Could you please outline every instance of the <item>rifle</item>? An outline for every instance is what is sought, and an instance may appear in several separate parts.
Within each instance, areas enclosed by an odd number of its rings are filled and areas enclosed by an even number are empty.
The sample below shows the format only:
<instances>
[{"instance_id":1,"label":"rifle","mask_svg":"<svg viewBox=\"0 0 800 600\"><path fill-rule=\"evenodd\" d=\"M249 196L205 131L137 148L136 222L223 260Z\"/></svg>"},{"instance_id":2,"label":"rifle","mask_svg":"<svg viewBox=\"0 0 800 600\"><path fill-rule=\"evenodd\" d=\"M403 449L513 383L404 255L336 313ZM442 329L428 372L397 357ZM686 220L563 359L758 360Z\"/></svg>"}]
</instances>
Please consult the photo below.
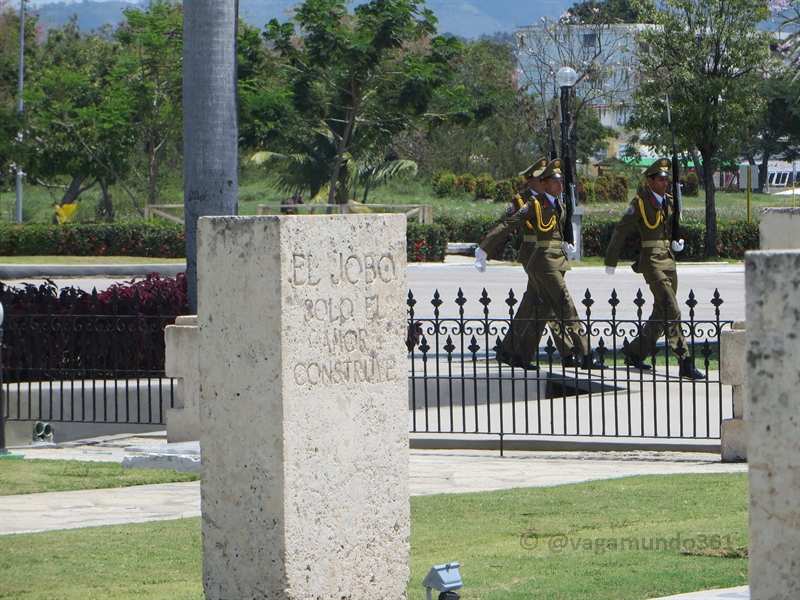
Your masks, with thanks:
<instances>
[{"instance_id":1,"label":"rifle","mask_svg":"<svg viewBox=\"0 0 800 600\"><path fill-rule=\"evenodd\" d=\"M575 92L571 90L567 93L561 93L560 112L562 158L564 169L564 179L565 185L564 194L565 216L565 227L563 233L564 241L574 246L575 245L574 234L572 226L572 217L574 213L575 203L573 180L574 176L572 159L570 149L569 137L572 123L567 123L564 118L565 113L569 116L571 122L571 113L568 106L571 100L571 95Z\"/></svg>"},{"instance_id":2,"label":"rifle","mask_svg":"<svg viewBox=\"0 0 800 600\"><path fill-rule=\"evenodd\" d=\"M666 95L666 103L668 123L670 129L672 141L672 171L673 183L672 187L674 204L672 224L671 241L680 241L680 214L682 210L682 203L680 187L680 171L675 140L674 125L672 121L668 95Z\"/></svg>"}]
</instances>

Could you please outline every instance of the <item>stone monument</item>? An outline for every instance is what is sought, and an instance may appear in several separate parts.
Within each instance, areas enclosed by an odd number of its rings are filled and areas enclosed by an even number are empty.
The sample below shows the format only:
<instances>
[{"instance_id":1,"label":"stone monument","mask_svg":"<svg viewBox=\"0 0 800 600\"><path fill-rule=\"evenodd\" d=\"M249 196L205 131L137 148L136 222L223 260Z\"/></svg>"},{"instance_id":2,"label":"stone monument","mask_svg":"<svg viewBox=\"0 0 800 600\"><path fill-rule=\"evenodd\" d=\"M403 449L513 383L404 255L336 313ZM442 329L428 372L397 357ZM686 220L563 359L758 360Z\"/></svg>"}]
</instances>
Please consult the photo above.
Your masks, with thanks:
<instances>
[{"instance_id":1,"label":"stone monument","mask_svg":"<svg viewBox=\"0 0 800 600\"><path fill-rule=\"evenodd\" d=\"M768 252L746 253L747 391L747 455L749 467L749 587L752 600L800 598L800 251Z\"/></svg>"},{"instance_id":2,"label":"stone monument","mask_svg":"<svg viewBox=\"0 0 800 600\"><path fill-rule=\"evenodd\" d=\"M200 440L202 452L203 580L207 599L250 598L321 599L404 598L408 579L409 524L406 311L406 244L404 215L367 215L349 216L208 217L200 219L198 241L198 358L200 374Z\"/></svg>"}]
</instances>

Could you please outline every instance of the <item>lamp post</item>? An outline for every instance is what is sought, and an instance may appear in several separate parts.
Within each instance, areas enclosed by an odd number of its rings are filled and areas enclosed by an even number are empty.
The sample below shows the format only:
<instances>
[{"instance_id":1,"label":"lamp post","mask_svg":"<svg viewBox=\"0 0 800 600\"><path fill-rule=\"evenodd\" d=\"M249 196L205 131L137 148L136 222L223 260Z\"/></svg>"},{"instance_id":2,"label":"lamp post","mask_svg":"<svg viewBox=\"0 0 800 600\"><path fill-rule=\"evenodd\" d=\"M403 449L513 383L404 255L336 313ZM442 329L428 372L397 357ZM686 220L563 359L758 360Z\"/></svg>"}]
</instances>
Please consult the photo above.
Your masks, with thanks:
<instances>
[{"instance_id":1,"label":"lamp post","mask_svg":"<svg viewBox=\"0 0 800 600\"><path fill-rule=\"evenodd\" d=\"M20 29L19 52L18 87L18 113L21 119L23 112L24 67L24 46L25 24L25 11L24 0L20 0ZM18 163L16 166L16 222L22 223L23 219L22 208L23 198L22 185L23 173L22 166ZM21 142L22 134L20 129L19 138Z\"/></svg>"},{"instance_id":2,"label":"lamp post","mask_svg":"<svg viewBox=\"0 0 800 600\"><path fill-rule=\"evenodd\" d=\"M575 94L574 87L577 81L577 73L570 67L564 66L557 72L556 79L561 91L560 96L560 105L561 119L560 123L561 145L561 157L564 162L565 174L565 196L574 203L575 167L575 157L571 145L571 139L573 135L574 127L572 111Z\"/></svg>"},{"instance_id":3,"label":"lamp post","mask_svg":"<svg viewBox=\"0 0 800 600\"><path fill-rule=\"evenodd\" d=\"M570 252L570 259L575 258L579 260L581 255L580 240L581 226L578 222L578 234L576 235L573 228L573 217L576 207L576 178L575 157L572 147L572 137L574 129L572 110L575 95L574 88L578 78L577 73L570 67L566 66L557 71L556 80L561 90L560 97L560 113L561 155L564 171L564 201L566 216L566 225L564 233L564 240L575 247L575 252Z\"/></svg>"}]
</instances>

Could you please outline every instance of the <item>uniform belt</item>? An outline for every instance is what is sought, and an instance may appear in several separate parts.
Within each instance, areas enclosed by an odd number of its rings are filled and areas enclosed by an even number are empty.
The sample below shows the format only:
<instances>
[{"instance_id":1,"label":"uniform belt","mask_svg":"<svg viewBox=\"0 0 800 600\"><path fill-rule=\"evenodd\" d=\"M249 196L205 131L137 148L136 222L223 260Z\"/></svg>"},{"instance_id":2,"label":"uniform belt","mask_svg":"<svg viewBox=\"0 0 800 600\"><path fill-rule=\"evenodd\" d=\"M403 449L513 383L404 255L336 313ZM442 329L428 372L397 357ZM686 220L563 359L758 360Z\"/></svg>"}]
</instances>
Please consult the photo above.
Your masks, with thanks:
<instances>
[{"instance_id":1,"label":"uniform belt","mask_svg":"<svg viewBox=\"0 0 800 600\"><path fill-rule=\"evenodd\" d=\"M538 245L542 247L553 248L562 248L562 242L560 241L543 241L538 243Z\"/></svg>"},{"instance_id":2,"label":"uniform belt","mask_svg":"<svg viewBox=\"0 0 800 600\"><path fill-rule=\"evenodd\" d=\"M665 240L651 240L649 241L642 241L642 248L669 248L669 243Z\"/></svg>"},{"instance_id":3,"label":"uniform belt","mask_svg":"<svg viewBox=\"0 0 800 600\"><path fill-rule=\"evenodd\" d=\"M536 243L538 238L534 235L524 235L523 237L523 241L526 242L531 242Z\"/></svg>"}]
</instances>

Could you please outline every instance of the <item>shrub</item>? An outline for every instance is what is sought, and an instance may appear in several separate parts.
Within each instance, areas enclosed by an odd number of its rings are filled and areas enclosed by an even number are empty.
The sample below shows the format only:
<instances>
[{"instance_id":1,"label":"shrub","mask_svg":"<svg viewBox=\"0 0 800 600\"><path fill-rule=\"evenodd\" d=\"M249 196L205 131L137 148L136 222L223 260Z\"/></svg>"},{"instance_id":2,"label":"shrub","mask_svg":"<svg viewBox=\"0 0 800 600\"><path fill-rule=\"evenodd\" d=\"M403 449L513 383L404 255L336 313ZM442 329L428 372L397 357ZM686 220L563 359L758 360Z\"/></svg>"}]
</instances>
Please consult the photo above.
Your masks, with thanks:
<instances>
[{"instance_id":1,"label":"shrub","mask_svg":"<svg viewBox=\"0 0 800 600\"><path fill-rule=\"evenodd\" d=\"M475 189L476 181L475 177L470 174L465 174L458 177L456 183L456 189L461 192L468 194L472 194Z\"/></svg>"},{"instance_id":2,"label":"shrub","mask_svg":"<svg viewBox=\"0 0 800 600\"><path fill-rule=\"evenodd\" d=\"M453 173L446 171L440 172L435 175L432 181L433 192L439 197L446 197L452 195L456 188L457 178Z\"/></svg>"},{"instance_id":3,"label":"shrub","mask_svg":"<svg viewBox=\"0 0 800 600\"><path fill-rule=\"evenodd\" d=\"M511 180L502 180L496 182L493 198L495 202L508 203L513 201L517 192L515 183Z\"/></svg>"},{"instance_id":4,"label":"shrub","mask_svg":"<svg viewBox=\"0 0 800 600\"><path fill-rule=\"evenodd\" d=\"M492 176L487 173L483 173L476 178L474 194L476 199L481 199L492 198L494 194L495 182Z\"/></svg>"},{"instance_id":5,"label":"shrub","mask_svg":"<svg viewBox=\"0 0 800 600\"><path fill-rule=\"evenodd\" d=\"M628 177L620 174L615 176L605 173L596 178L595 183L595 196L597 201L602 202L627 202L628 196Z\"/></svg>"},{"instance_id":6,"label":"shrub","mask_svg":"<svg viewBox=\"0 0 800 600\"><path fill-rule=\"evenodd\" d=\"M53 255L92 256L141 256L165 258L185 258L185 239L184 226L176 223L164 223L156 221L133 221L119 223L50 225L46 224L0 225L0 256Z\"/></svg>"},{"instance_id":7,"label":"shrub","mask_svg":"<svg viewBox=\"0 0 800 600\"><path fill-rule=\"evenodd\" d=\"M720 258L744 259L744 251L758 249L760 244L758 222L734 221L718 221L718 249ZM599 219L585 218L583 222L583 255L588 256L604 256L618 219ZM681 235L685 244L684 251L676 255L679 260L683 260L703 257L705 241L705 222L684 220L681 224ZM623 245L620 258L624 260L634 260L641 252L641 239L638 228L634 228Z\"/></svg>"},{"instance_id":8,"label":"shrub","mask_svg":"<svg viewBox=\"0 0 800 600\"><path fill-rule=\"evenodd\" d=\"M682 194L686 196L695 197L699 195L699 179L696 172L691 171L686 176L681 179L682 190Z\"/></svg>"},{"instance_id":9,"label":"shrub","mask_svg":"<svg viewBox=\"0 0 800 600\"><path fill-rule=\"evenodd\" d=\"M54 380L79 378L116 377L121 370L136 372L163 371L165 364L164 327L174 322L175 317L188 312L187 280L184 272L173 278L162 278L154 272L141 281L113 285L105 291L88 293L73 287L58 289L50 279L38 286L27 284L22 288L7 287L0 281L0 300L4 305L8 321L14 324L5 328L3 361L9 377L15 381L37 380L44 375Z\"/></svg>"},{"instance_id":10,"label":"shrub","mask_svg":"<svg viewBox=\"0 0 800 600\"><path fill-rule=\"evenodd\" d=\"M582 204L596 202L595 187L593 182L585 176L579 175L578 192L578 201Z\"/></svg>"},{"instance_id":11,"label":"shrub","mask_svg":"<svg viewBox=\"0 0 800 600\"><path fill-rule=\"evenodd\" d=\"M443 262L446 254L448 240L447 229L442 225L437 223L431 224L424 224L409 222L407 226L407 262Z\"/></svg>"},{"instance_id":12,"label":"shrub","mask_svg":"<svg viewBox=\"0 0 800 600\"><path fill-rule=\"evenodd\" d=\"M477 216L465 218L455 218L443 216L435 217L435 221L446 228L449 241L480 244L497 221L487 216ZM493 258L500 260L515 261L522 238L522 233L516 233L509 236L502 242L498 246L493 254ZM498 212L498 218L502 215Z\"/></svg>"}]
</instances>

